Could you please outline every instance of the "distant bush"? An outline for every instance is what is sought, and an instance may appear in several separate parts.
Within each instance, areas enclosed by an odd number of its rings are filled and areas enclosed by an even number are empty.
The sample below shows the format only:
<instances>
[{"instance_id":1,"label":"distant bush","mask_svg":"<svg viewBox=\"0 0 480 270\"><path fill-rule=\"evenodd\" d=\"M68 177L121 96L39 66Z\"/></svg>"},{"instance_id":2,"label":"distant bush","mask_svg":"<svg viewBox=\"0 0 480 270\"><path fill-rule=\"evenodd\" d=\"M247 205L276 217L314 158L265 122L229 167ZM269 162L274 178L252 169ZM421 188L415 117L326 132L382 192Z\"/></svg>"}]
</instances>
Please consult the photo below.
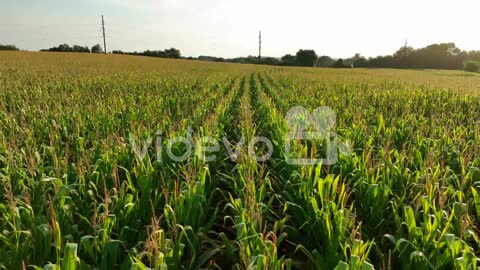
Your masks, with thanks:
<instances>
[{"instance_id":1,"label":"distant bush","mask_svg":"<svg viewBox=\"0 0 480 270\"><path fill-rule=\"evenodd\" d=\"M90 48L89 50L88 46L83 46L75 45L71 47L67 44L62 44L57 47L53 47L48 49L43 49L39 51L43 51L60 52L73 52L90 53Z\"/></svg>"},{"instance_id":2,"label":"distant bush","mask_svg":"<svg viewBox=\"0 0 480 270\"><path fill-rule=\"evenodd\" d=\"M338 59L333 65L332 67L335 68L345 68L347 67L344 63L343 59Z\"/></svg>"},{"instance_id":3,"label":"distant bush","mask_svg":"<svg viewBox=\"0 0 480 270\"><path fill-rule=\"evenodd\" d=\"M173 48L169 49L167 49L163 51L159 50L152 51L148 50L143 52L124 52L120 50L115 50L111 52L114 54L121 54L136 55L152 57L169 58L173 58L178 59L182 58L180 50Z\"/></svg>"},{"instance_id":4,"label":"distant bush","mask_svg":"<svg viewBox=\"0 0 480 270\"><path fill-rule=\"evenodd\" d=\"M0 43L0 51L19 51L19 49L14 45L1 45Z\"/></svg>"},{"instance_id":5,"label":"distant bush","mask_svg":"<svg viewBox=\"0 0 480 270\"><path fill-rule=\"evenodd\" d=\"M467 62L464 67L464 70L468 72L478 72L480 69L480 65L479 63L470 61L471 62Z\"/></svg>"},{"instance_id":6,"label":"distant bush","mask_svg":"<svg viewBox=\"0 0 480 270\"><path fill-rule=\"evenodd\" d=\"M102 53L103 51L103 49L101 45L100 44L96 44L96 45L92 47L90 51L92 52L90 53Z\"/></svg>"},{"instance_id":7,"label":"distant bush","mask_svg":"<svg viewBox=\"0 0 480 270\"><path fill-rule=\"evenodd\" d=\"M335 60L328 56L320 56L317 61L316 66L321 67L332 67L335 62Z\"/></svg>"}]
</instances>

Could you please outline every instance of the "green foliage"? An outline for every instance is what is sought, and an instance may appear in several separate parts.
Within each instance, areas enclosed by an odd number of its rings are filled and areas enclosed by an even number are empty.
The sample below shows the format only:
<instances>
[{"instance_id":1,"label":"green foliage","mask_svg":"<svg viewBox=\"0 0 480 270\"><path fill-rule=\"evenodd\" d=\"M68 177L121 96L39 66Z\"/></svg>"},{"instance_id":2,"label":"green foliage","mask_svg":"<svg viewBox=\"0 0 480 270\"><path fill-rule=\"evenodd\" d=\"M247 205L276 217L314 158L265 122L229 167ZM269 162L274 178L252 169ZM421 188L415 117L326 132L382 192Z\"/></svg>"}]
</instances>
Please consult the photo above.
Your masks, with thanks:
<instances>
[{"instance_id":1,"label":"green foliage","mask_svg":"<svg viewBox=\"0 0 480 270\"><path fill-rule=\"evenodd\" d=\"M465 61L477 58L479 53L475 52L466 52L456 47L455 43L443 43L439 44L433 44L423 48L414 49L414 48L407 46L402 47L391 56L380 56L375 58L369 59L368 66L373 67L403 68L424 69L444 69L461 70Z\"/></svg>"},{"instance_id":2,"label":"green foliage","mask_svg":"<svg viewBox=\"0 0 480 270\"><path fill-rule=\"evenodd\" d=\"M171 58L178 59L182 57L181 54L180 50L174 48L170 48L163 51L159 50L153 51L148 50L143 52L124 52L119 50L115 50L111 52L114 54L120 54L137 55L153 57L166 58Z\"/></svg>"},{"instance_id":3,"label":"green foliage","mask_svg":"<svg viewBox=\"0 0 480 270\"><path fill-rule=\"evenodd\" d=\"M19 51L19 49L14 45L1 45L0 43L0 51Z\"/></svg>"},{"instance_id":4,"label":"green foliage","mask_svg":"<svg viewBox=\"0 0 480 270\"><path fill-rule=\"evenodd\" d=\"M479 77L461 77L452 72L289 68L179 61L113 55L107 60L90 55L71 54L60 57L39 53L28 53L28 62L19 61L26 53L0 54L0 147L0 269L379 269L478 269L480 198L480 152L477 120L480 116ZM290 131L284 116L296 104L309 109L329 105L336 113L335 137L352 147L351 153L342 152L337 163L330 165L293 166L286 163L285 139ZM237 156L231 157L223 145L212 162L202 160L202 151L195 152L185 162L175 162L166 154L167 139L187 135L198 143L205 135L227 143L233 149L244 137L247 145L239 146ZM273 154L269 161L259 162L251 158L247 144L256 136L264 136L272 140ZM305 142L298 140L291 147L300 155L317 156L323 152L325 141ZM145 158L140 158L133 148L133 142L143 150L143 142L159 134L164 139L145 146ZM252 151L260 156L265 149L259 144ZM181 145L175 145L174 151L186 151Z\"/></svg>"},{"instance_id":5,"label":"green foliage","mask_svg":"<svg viewBox=\"0 0 480 270\"><path fill-rule=\"evenodd\" d=\"M297 63L296 56L289 54L285 55L281 58L281 64L287 66L295 66Z\"/></svg>"},{"instance_id":6,"label":"green foliage","mask_svg":"<svg viewBox=\"0 0 480 270\"><path fill-rule=\"evenodd\" d=\"M347 67L344 63L343 59L338 59L332 66L332 67L337 68L345 68Z\"/></svg>"},{"instance_id":7,"label":"green foliage","mask_svg":"<svg viewBox=\"0 0 480 270\"><path fill-rule=\"evenodd\" d=\"M464 70L468 72L478 72L480 69L480 64L476 63L478 62L473 62L472 61L465 63Z\"/></svg>"},{"instance_id":8,"label":"green foliage","mask_svg":"<svg viewBox=\"0 0 480 270\"><path fill-rule=\"evenodd\" d=\"M167 58L177 58L175 59L181 58L181 55L180 50L173 48L169 48L171 49L168 49L164 51L166 55Z\"/></svg>"},{"instance_id":9,"label":"green foliage","mask_svg":"<svg viewBox=\"0 0 480 270\"><path fill-rule=\"evenodd\" d=\"M313 67L315 64L318 58L318 57L314 50L304 50L300 49L296 54L296 64L299 66L309 67Z\"/></svg>"},{"instance_id":10,"label":"green foliage","mask_svg":"<svg viewBox=\"0 0 480 270\"><path fill-rule=\"evenodd\" d=\"M94 45L91 49L91 53L103 53L103 49L101 45L99 44Z\"/></svg>"},{"instance_id":11,"label":"green foliage","mask_svg":"<svg viewBox=\"0 0 480 270\"><path fill-rule=\"evenodd\" d=\"M317 66L322 67L331 67L335 62L335 60L328 56L322 56L318 58L317 62Z\"/></svg>"},{"instance_id":12,"label":"green foliage","mask_svg":"<svg viewBox=\"0 0 480 270\"><path fill-rule=\"evenodd\" d=\"M62 44L57 47L53 47L48 49L40 50L43 51L62 52L73 52L86 53L90 53L90 49L86 46L83 46L75 45L71 47L67 44ZM93 50L94 48L97 49L95 45L92 49ZM100 49L101 51L101 46Z\"/></svg>"}]
</instances>

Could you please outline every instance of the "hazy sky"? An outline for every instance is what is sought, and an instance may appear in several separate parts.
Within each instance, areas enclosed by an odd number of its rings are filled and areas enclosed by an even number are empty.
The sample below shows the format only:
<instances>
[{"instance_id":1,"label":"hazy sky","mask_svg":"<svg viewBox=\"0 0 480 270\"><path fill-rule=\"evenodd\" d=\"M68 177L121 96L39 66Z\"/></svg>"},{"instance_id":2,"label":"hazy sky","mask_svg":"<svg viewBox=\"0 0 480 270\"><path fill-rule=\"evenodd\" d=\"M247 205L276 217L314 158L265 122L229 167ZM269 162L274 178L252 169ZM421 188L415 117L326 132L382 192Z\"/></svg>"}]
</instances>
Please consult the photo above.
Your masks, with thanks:
<instances>
[{"instance_id":1,"label":"hazy sky","mask_svg":"<svg viewBox=\"0 0 480 270\"><path fill-rule=\"evenodd\" d=\"M108 50L120 49L126 51L164 49L172 47L179 48L184 56L212 55L226 57L254 55L258 54L258 31L263 30L263 56L281 56L287 53L294 53L300 48L313 49L320 55L329 55L335 57L348 57L358 52L366 56L391 54L404 44L406 37L411 46L420 47L439 42L455 42L459 48L469 50L480 49L480 21L479 16L480 4L479 0L338 0L324 1L302 0L288 1L276 0L93 0L0 0L0 44L15 44L22 49L37 50L65 43L91 46L101 42L100 14L105 14Z\"/></svg>"}]
</instances>

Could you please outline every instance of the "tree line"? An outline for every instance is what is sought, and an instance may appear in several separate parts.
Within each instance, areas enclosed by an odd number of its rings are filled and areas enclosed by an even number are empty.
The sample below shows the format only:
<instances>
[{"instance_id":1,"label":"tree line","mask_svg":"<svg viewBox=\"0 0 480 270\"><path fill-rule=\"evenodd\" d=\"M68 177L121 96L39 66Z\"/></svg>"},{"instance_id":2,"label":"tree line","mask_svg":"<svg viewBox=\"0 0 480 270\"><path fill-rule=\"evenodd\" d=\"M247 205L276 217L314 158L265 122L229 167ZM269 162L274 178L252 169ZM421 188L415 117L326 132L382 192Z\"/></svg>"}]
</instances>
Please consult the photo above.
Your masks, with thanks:
<instances>
[{"instance_id":1,"label":"tree line","mask_svg":"<svg viewBox=\"0 0 480 270\"><path fill-rule=\"evenodd\" d=\"M0 51L19 51L19 49L14 45L4 45L0 44Z\"/></svg>"},{"instance_id":2,"label":"tree line","mask_svg":"<svg viewBox=\"0 0 480 270\"><path fill-rule=\"evenodd\" d=\"M90 48L87 46L82 46L76 45L70 46L67 44L60 44L59 46L50 48L48 49L43 49L39 51L48 52L46 51L53 52L67 52L86 53L102 53L103 49L101 45L99 44L94 45Z\"/></svg>"},{"instance_id":3,"label":"tree line","mask_svg":"<svg viewBox=\"0 0 480 270\"><path fill-rule=\"evenodd\" d=\"M42 49L39 51L46 52L64 52L87 53L100 53L105 52L100 44L95 45L90 48L87 46L83 46L75 45L71 46L67 44L60 44L60 45L46 49ZM173 58L177 59L182 58L180 50L175 48L172 48L161 51L159 50L150 51L152 50L147 50L143 52L124 52L120 50L116 50L112 51L112 54L121 54L134 55L154 57L167 58ZM18 51L19 49L14 45L0 45L0 50L13 51Z\"/></svg>"},{"instance_id":4,"label":"tree line","mask_svg":"<svg viewBox=\"0 0 480 270\"><path fill-rule=\"evenodd\" d=\"M181 54L180 50L174 48L170 48L163 51L159 50L155 50L153 51L147 50L143 52L124 52L120 50L113 50L111 54L122 54L133 55L154 57L167 58L181 58ZM63 52L91 53L100 53L104 52L103 48L99 43L90 48L87 46L82 46L76 45L70 46L67 44L61 44L61 45L47 49L43 49L39 51Z\"/></svg>"},{"instance_id":5,"label":"tree line","mask_svg":"<svg viewBox=\"0 0 480 270\"><path fill-rule=\"evenodd\" d=\"M412 47L404 46L391 55L373 57L367 58L357 54L352 57L344 59L335 59L327 55L319 56L314 50L308 49L301 49L295 54L287 54L280 58L270 57L263 57L260 59L255 56L240 57L223 59L225 58L211 56L187 57L182 57L180 50L173 48L163 50L147 50L143 52L124 52L120 50L115 50L111 52L114 54L122 54L166 58L198 60L220 62L226 62L250 64L257 64L287 66L318 67L349 68L390 68L413 69L444 69L459 70L464 69L468 71L476 72L480 71L480 51L465 51L460 49L453 43L441 43L427 46L423 48L415 49ZM62 44L58 46L40 51L69 52L98 53L104 52L102 46L98 44L92 47L75 45ZM13 45L0 45L0 50L9 50L18 51L19 49Z\"/></svg>"},{"instance_id":6,"label":"tree line","mask_svg":"<svg viewBox=\"0 0 480 270\"><path fill-rule=\"evenodd\" d=\"M312 50L299 50L296 55L287 54L281 58L280 64L290 66L311 66L341 68L389 68L412 69L442 69L459 70L464 69L468 71L476 72L480 70L480 51L464 51L456 47L455 43L443 43L439 44L433 44L423 48L415 49L413 47L405 46L396 51L393 55L381 56L366 58L357 53L352 57L345 59L334 59L328 56L323 56L317 57L316 53Z\"/></svg>"},{"instance_id":7,"label":"tree line","mask_svg":"<svg viewBox=\"0 0 480 270\"><path fill-rule=\"evenodd\" d=\"M411 47L405 46L396 51L393 55L381 56L374 58L365 59L357 55L352 60L352 65L362 67L400 68L417 69L463 69L466 65L466 63L474 63L480 61L480 51L464 51L456 47L455 43L443 43L439 44L433 44L423 48L415 49Z\"/></svg>"},{"instance_id":8,"label":"tree line","mask_svg":"<svg viewBox=\"0 0 480 270\"><path fill-rule=\"evenodd\" d=\"M200 56L198 60L255 64L290 66L315 67L350 68L389 68L412 69L444 69L459 70L463 69L476 72L480 70L480 51L464 51L456 47L455 43L442 43L440 44L433 44L426 47L417 49L407 46L402 47L392 55L372 57L368 58L356 54L352 57L344 59L335 59L329 56L318 56L314 50L307 50L301 49L295 54L287 54L280 58L266 57L260 58L253 56L226 59L208 56Z\"/></svg>"},{"instance_id":9,"label":"tree line","mask_svg":"<svg viewBox=\"0 0 480 270\"><path fill-rule=\"evenodd\" d=\"M114 54L125 54L129 55L146 56L150 57L169 58L173 58L178 59L182 58L180 50L179 50L175 48L172 48L161 51L162 50L155 50L153 51L147 50L143 52L124 52L120 50L115 50L111 52Z\"/></svg>"}]
</instances>

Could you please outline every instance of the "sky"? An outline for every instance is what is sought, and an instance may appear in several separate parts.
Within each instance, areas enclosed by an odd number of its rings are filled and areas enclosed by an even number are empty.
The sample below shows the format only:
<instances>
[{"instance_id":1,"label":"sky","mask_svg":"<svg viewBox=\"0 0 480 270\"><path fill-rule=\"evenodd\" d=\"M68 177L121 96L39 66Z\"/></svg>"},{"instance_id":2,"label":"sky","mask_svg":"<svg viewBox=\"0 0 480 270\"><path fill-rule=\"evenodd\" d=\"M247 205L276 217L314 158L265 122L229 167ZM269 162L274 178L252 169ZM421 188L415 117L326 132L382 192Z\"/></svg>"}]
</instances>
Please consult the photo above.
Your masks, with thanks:
<instances>
[{"instance_id":1,"label":"sky","mask_svg":"<svg viewBox=\"0 0 480 270\"><path fill-rule=\"evenodd\" d=\"M314 49L318 55L328 55L334 57L349 57L359 53L364 56L374 56L391 54L404 45L406 38L409 45L415 48L423 47L433 43L454 42L463 50L480 50L480 22L478 15L480 0L327 0L297 0L293 1L275 0L78 0L0 0L0 44L14 44L24 50L36 50L53 47L63 43L92 46L98 43L103 44L101 28L101 14L105 16L107 50L139 51L150 50L162 50L173 47L180 49L183 56L209 55L223 57L258 55L258 31L262 31L262 55L280 57L288 53L294 54L300 49Z\"/></svg>"}]
</instances>

